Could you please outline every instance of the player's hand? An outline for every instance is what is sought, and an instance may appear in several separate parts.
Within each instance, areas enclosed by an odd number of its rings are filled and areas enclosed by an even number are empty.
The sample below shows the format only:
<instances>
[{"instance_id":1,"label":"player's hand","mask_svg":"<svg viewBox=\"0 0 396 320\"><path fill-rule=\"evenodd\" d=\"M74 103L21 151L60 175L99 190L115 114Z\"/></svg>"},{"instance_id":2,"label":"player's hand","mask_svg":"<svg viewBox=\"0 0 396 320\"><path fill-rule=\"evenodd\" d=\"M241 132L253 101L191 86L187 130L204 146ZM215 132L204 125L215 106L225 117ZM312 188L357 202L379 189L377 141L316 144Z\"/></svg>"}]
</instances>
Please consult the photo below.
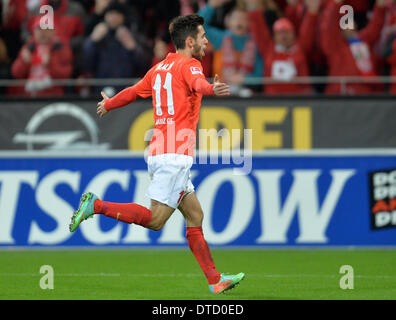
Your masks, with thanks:
<instances>
[{"instance_id":1,"label":"player's hand","mask_svg":"<svg viewBox=\"0 0 396 320\"><path fill-rule=\"evenodd\" d=\"M216 96L226 96L230 95L230 87L225 83L220 82L219 76L216 73L214 80L213 86L213 90Z\"/></svg>"},{"instance_id":2,"label":"player's hand","mask_svg":"<svg viewBox=\"0 0 396 320\"><path fill-rule=\"evenodd\" d=\"M105 102L108 98L109 99L105 93L103 92L101 92L101 94L103 98L103 100L98 103L97 106L97 114L101 117L102 117L108 113L108 112L104 107Z\"/></svg>"}]
</instances>

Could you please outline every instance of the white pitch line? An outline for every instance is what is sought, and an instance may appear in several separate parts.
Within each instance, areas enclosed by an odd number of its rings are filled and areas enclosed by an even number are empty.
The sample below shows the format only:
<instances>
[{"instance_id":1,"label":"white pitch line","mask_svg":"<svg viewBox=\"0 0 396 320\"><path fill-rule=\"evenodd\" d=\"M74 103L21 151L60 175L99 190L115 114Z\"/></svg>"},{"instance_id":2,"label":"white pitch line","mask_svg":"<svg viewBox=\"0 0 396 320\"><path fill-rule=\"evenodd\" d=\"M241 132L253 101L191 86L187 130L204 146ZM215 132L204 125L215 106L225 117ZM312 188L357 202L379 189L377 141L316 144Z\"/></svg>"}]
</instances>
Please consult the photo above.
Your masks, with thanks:
<instances>
[{"instance_id":1,"label":"white pitch line","mask_svg":"<svg viewBox=\"0 0 396 320\"><path fill-rule=\"evenodd\" d=\"M108 273L58 273L54 272L54 276L65 277L131 277L145 277L149 278L168 277L204 277L200 274L185 274L181 273L169 274L166 273L162 274L148 274L136 273L132 274ZM336 275L304 274L247 274L247 278L339 278L341 275ZM36 277L41 276L41 273L0 273L0 277ZM354 278L360 278L375 279L379 278L388 279L396 279L396 275L356 275L355 273Z\"/></svg>"},{"instance_id":2,"label":"white pitch line","mask_svg":"<svg viewBox=\"0 0 396 320\"><path fill-rule=\"evenodd\" d=\"M281 278L294 277L299 278L297 277L305 278L303 277L316 278L338 278L342 275L330 275L310 274L248 274L246 275L250 277L275 278ZM357 278L374 278L395 279L396 281L396 275L392 276L393 275L356 275L355 273L354 277Z\"/></svg>"},{"instance_id":3,"label":"white pitch line","mask_svg":"<svg viewBox=\"0 0 396 320\"><path fill-rule=\"evenodd\" d=\"M58 273L54 271L54 276L65 277L101 277L99 276L108 277L150 277L154 278L161 277L200 277L204 275L198 274L155 274L131 274L109 273ZM15 277L13 276L19 277L30 277L43 276L39 273L0 273L0 277Z\"/></svg>"},{"instance_id":4,"label":"white pitch line","mask_svg":"<svg viewBox=\"0 0 396 320\"><path fill-rule=\"evenodd\" d=\"M99 276L108 277L120 277L121 275L122 274L102 273L58 273L54 272L55 277L56 276L65 277L95 277ZM9 275L10 277L17 276L25 277L34 276L42 276L42 274L38 273L0 273L0 276L8 277Z\"/></svg>"}]
</instances>

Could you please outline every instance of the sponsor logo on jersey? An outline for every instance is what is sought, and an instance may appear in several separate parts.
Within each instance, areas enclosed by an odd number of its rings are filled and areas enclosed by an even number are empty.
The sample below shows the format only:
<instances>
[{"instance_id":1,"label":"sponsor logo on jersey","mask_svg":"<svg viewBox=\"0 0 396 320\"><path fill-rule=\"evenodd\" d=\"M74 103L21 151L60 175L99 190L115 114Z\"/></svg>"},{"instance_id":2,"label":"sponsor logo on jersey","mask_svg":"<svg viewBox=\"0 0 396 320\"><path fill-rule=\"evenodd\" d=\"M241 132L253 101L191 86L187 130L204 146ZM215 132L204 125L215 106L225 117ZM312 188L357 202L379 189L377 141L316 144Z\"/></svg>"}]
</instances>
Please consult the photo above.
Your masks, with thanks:
<instances>
[{"instance_id":1,"label":"sponsor logo on jersey","mask_svg":"<svg viewBox=\"0 0 396 320\"><path fill-rule=\"evenodd\" d=\"M202 70L198 67L190 67L190 70L193 75L195 74L199 74L203 75Z\"/></svg>"}]
</instances>

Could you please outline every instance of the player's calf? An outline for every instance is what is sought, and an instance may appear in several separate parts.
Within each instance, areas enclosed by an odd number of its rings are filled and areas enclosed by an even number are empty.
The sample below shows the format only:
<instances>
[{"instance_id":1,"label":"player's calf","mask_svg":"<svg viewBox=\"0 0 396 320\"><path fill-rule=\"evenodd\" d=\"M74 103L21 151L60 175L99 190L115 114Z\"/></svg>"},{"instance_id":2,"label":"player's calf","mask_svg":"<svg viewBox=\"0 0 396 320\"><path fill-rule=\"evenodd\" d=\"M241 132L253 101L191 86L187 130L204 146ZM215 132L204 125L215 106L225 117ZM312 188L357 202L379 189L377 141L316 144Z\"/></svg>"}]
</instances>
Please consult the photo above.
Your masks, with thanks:
<instances>
[{"instance_id":1,"label":"player's calf","mask_svg":"<svg viewBox=\"0 0 396 320\"><path fill-rule=\"evenodd\" d=\"M73 214L70 226L70 231L72 232L76 230L80 223L88 218L92 218L94 214L102 214L113 219L131 224L132 223L147 227L150 223L152 219L152 212L147 208L135 203L113 203L100 200L96 195L91 192L86 192L81 198L78 210Z\"/></svg>"}]
</instances>

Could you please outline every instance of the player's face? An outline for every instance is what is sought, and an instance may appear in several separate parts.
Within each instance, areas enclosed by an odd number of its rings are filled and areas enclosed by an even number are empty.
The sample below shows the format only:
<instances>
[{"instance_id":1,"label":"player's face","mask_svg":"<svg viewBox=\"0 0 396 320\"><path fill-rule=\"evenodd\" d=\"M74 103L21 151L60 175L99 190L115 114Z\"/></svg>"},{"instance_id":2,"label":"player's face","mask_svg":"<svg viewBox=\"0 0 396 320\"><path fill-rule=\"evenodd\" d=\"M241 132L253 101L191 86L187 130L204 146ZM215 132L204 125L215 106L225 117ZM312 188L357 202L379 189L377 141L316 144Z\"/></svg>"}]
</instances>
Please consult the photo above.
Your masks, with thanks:
<instances>
[{"instance_id":1,"label":"player's face","mask_svg":"<svg viewBox=\"0 0 396 320\"><path fill-rule=\"evenodd\" d=\"M198 26L198 31L199 31L195 40L195 42L192 49L192 56L198 60L201 61L203 57L205 54L205 50L208 44L208 39L206 38L206 34L204 29L203 26Z\"/></svg>"}]
</instances>

